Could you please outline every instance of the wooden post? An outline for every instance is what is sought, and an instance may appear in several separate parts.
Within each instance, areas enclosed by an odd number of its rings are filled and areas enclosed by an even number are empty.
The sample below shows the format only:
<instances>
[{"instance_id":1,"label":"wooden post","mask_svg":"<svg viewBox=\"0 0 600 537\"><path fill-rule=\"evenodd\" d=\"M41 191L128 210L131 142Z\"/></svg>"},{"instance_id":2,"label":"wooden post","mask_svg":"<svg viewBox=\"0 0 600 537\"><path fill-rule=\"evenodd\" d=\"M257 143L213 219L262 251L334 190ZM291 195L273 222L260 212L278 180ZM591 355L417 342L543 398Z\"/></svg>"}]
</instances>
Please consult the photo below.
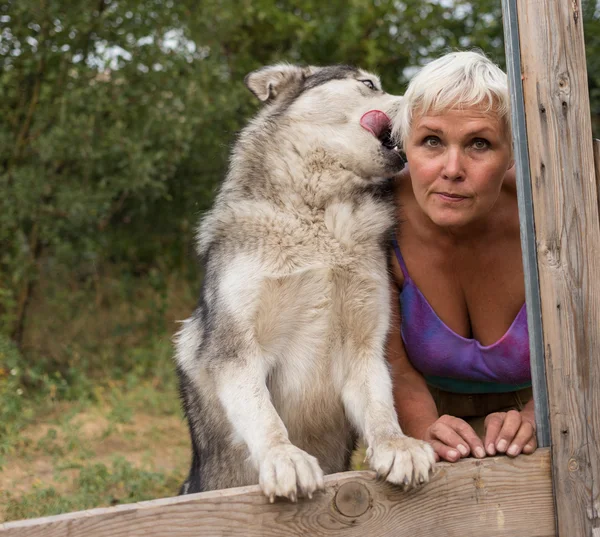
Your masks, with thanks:
<instances>
[{"instance_id":1,"label":"wooden post","mask_svg":"<svg viewBox=\"0 0 600 537\"><path fill-rule=\"evenodd\" d=\"M521 62L535 227L552 450L552 463L558 534L562 537L598 537L600 533L600 229L597 185L594 172L591 123L580 0L517 0Z\"/></svg>"}]
</instances>

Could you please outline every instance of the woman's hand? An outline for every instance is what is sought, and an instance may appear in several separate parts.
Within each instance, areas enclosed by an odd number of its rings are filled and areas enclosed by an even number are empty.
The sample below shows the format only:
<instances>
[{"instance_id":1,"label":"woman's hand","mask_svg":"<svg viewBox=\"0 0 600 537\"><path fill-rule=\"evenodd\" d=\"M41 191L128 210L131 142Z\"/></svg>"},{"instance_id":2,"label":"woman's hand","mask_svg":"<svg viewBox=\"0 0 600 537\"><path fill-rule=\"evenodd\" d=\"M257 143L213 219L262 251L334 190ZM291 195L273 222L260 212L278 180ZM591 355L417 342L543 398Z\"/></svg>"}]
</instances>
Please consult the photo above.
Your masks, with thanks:
<instances>
[{"instance_id":1,"label":"woman's hand","mask_svg":"<svg viewBox=\"0 0 600 537\"><path fill-rule=\"evenodd\" d=\"M466 457L470 454L477 458L484 458L486 454L482 441L477 435L472 427L466 422L459 418L447 415L443 415L427 428L423 438L431 444L436 454L436 460L444 460L450 462L454 462L458 460L462 457Z\"/></svg>"},{"instance_id":2,"label":"woman's hand","mask_svg":"<svg viewBox=\"0 0 600 537\"><path fill-rule=\"evenodd\" d=\"M521 411L513 410L506 412L498 412L488 415L485 420L485 427L486 431L484 443L487 454L491 456L496 455L496 453L505 453L510 456L516 456L521 453L530 454L534 452L537 447L535 420L533 406L533 401Z\"/></svg>"}]
</instances>

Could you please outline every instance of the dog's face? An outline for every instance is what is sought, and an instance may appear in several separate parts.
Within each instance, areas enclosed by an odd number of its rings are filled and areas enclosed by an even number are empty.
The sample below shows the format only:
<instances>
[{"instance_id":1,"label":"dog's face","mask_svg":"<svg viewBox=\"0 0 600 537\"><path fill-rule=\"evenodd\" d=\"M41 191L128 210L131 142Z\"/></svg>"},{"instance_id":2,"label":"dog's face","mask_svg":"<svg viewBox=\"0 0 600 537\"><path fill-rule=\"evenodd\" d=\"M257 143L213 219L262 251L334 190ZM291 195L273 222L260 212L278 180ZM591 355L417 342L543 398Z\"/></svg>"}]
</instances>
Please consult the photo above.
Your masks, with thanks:
<instances>
[{"instance_id":1,"label":"dog's face","mask_svg":"<svg viewBox=\"0 0 600 537\"><path fill-rule=\"evenodd\" d=\"M279 141L293 144L295 151L305 157L316 151L323 151L343 167L366 179L392 176L402 169L404 161L390 135L390 118L397 113L402 98L385 93L377 76L356 68L345 66L319 67L301 67L283 64L267 67L251 73L246 77L246 84L253 93L268 106L264 113L276 119L277 130L276 135Z\"/></svg>"}]
</instances>

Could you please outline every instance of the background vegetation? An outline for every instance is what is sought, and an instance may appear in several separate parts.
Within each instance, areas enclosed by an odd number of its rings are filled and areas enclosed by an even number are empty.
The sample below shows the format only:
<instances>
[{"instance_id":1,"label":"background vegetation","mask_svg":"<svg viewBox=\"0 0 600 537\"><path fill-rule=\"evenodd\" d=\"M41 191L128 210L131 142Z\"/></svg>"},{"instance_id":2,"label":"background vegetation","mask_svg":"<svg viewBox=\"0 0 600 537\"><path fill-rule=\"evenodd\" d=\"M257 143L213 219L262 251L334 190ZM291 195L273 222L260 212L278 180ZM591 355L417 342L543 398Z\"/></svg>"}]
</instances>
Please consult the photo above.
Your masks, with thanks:
<instances>
[{"instance_id":1,"label":"background vegetation","mask_svg":"<svg viewBox=\"0 0 600 537\"><path fill-rule=\"evenodd\" d=\"M426 2L413 0L201 0L5 0L0 5L0 359L0 518L22 518L174 494L188 464L187 432L181 421L170 359L170 339L176 323L192 311L200 280L192 249L193 229L226 169L228 150L236 132L258 105L241 82L256 67L278 61L318 64L352 63L380 73L388 92L401 93L413 68L449 49L479 47L504 66L500 0ZM590 93L596 137L600 130L600 8L597 0L584 0L584 19L588 52Z\"/></svg>"}]
</instances>

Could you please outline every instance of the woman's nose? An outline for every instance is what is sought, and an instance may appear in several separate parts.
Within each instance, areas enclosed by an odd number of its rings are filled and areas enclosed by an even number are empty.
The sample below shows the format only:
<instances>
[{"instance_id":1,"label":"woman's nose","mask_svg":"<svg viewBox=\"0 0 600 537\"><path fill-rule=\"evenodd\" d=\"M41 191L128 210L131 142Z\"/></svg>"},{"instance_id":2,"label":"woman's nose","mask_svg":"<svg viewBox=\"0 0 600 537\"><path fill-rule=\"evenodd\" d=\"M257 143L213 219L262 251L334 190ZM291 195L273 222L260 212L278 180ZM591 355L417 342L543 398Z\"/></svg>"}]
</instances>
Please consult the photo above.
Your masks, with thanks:
<instances>
[{"instance_id":1,"label":"woman's nose","mask_svg":"<svg viewBox=\"0 0 600 537\"><path fill-rule=\"evenodd\" d=\"M462 154L459 148L453 147L449 147L446 152L443 173L444 179L453 180L462 179L464 175Z\"/></svg>"}]
</instances>

